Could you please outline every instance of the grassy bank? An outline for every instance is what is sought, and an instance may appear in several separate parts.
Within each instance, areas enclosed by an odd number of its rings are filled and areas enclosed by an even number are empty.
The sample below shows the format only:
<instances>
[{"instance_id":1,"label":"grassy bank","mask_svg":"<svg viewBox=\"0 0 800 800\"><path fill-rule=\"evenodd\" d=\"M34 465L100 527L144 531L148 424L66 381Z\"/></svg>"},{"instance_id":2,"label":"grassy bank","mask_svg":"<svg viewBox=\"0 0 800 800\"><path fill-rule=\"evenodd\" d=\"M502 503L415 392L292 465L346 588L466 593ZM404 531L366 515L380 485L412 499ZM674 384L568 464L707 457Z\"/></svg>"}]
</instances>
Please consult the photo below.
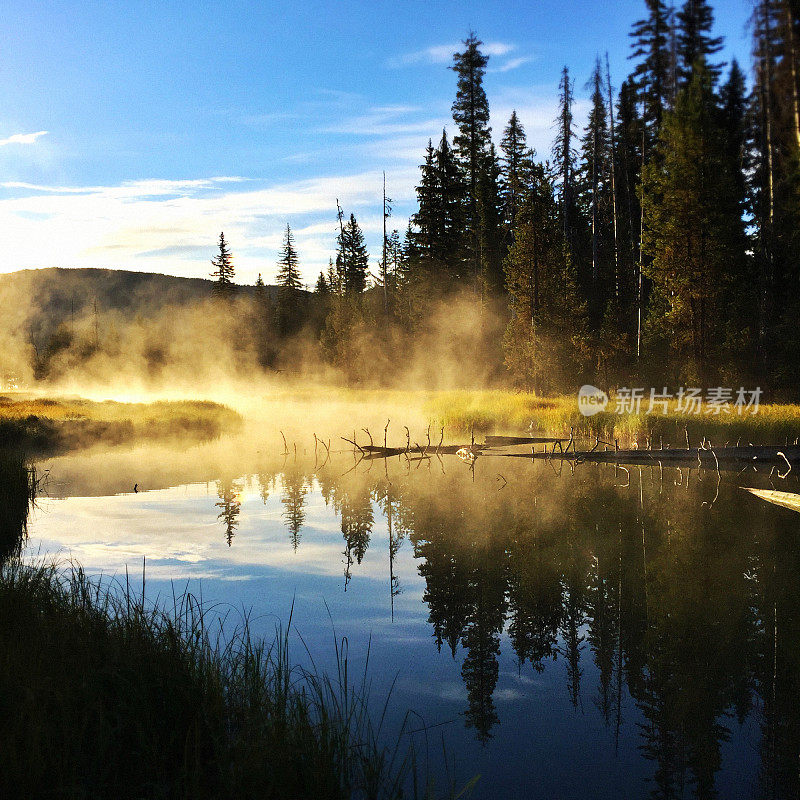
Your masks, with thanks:
<instances>
[{"instance_id":1,"label":"grassy bank","mask_svg":"<svg viewBox=\"0 0 800 800\"><path fill-rule=\"evenodd\" d=\"M0 397L0 442L6 446L40 450L74 449L91 445L101 441L107 444L116 444L136 440L162 440L185 438L210 439L236 427L241 421L239 415L228 407L208 401L189 401L144 403L98 402L82 399L51 399L10 395Z\"/></svg>"},{"instance_id":2,"label":"grassy bank","mask_svg":"<svg viewBox=\"0 0 800 800\"><path fill-rule=\"evenodd\" d=\"M781 444L800 436L800 405L761 405L755 415L748 410L740 416L733 407L728 413L708 414L706 408L699 414L680 413L675 402L670 403L667 412L646 413L648 400L643 401L641 414L616 414L613 397L607 410L590 417L583 416L578 409L576 396L543 398L527 393L493 390L489 391L458 391L438 393L427 400L426 410L437 426L445 426L448 431L487 433L495 432L523 434L529 430L545 434L568 436L572 427L576 436L591 438L598 436L609 443L618 438L621 444L638 440L641 446L649 438L656 448L663 441L664 445L685 446L686 429L693 444L698 444L704 436L717 446L738 441L762 444Z\"/></svg>"},{"instance_id":3,"label":"grassy bank","mask_svg":"<svg viewBox=\"0 0 800 800\"><path fill-rule=\"evenodd\" d=\"M0 797L288 798L398 798L412 764L400 749L383 747L366 711L363 692L353 692L344 656L334 679L290 667L287 633L279 631L269 646L251 639L246 619L235 633L218 643L211 634L213 617L188 594L170 603L169 610L150 607L120 586L116 592L88 579L80 569L45 565L27 566L14 559L0 570L0 749L4 768L0 772Z\"/></svg>"}]
</instances>

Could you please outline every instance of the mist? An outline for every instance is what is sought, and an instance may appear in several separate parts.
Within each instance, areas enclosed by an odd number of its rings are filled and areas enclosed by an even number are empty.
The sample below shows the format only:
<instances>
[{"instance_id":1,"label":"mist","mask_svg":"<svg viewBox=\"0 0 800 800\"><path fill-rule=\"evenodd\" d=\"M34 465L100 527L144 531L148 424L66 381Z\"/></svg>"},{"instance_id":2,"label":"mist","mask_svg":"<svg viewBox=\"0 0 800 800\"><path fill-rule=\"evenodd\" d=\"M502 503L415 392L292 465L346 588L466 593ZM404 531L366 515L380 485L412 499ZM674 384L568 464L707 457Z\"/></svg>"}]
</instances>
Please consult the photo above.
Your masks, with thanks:
<instances>
[{"instance_id":1,"label":"mist","mask_svg":"<svg viewBox=\"0 0 800 800\"><path fill-rule=\"evenodd\" d=\"M7 389L12 385L37 394L78 395L94 399L130 400L204 398L228 403L241 410L255 412L259 401L307 393L330 406L335 391L345 389L410 391L476 388L500 385L504 379L500 346L505 319L502 312L465 291L427 302L418 310L413 335L394 319L387 325L381 314L379 290L368 290L359 313L337 335L336 347L330 347L326 320L311 306L315 295L306 295L307 317L297 331L284 335L275 330L273 306L264 306L247 286L227 299L213 296L210 282L202 281L205 296L155 297L149 287L123 298L84 298L77 308L52 287L45 291L33 270L0 282L0 375Z\"/></svg>"}]
</instances>

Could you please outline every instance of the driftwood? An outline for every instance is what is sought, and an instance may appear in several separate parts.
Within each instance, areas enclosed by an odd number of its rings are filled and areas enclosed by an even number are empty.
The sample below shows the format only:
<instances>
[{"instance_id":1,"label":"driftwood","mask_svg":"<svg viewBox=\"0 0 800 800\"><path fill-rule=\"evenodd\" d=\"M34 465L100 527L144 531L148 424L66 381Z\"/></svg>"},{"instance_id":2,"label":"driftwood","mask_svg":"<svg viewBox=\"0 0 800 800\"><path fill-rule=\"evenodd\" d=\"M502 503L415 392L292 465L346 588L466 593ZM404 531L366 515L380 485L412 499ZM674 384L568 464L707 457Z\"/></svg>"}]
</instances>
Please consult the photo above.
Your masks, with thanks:
<instances>
[{"instance_id":1,"label":"driftwood","mask_svg":"<svg viewBox=\"0 0 800 800\"><path fill-rule=\"evenodd\" d=\"M759 498L766 501L795 511L800 513L800 494L794 493L770 490L762 490L744 487L744 489Z\"/></svg>"},{"instance_id":2,"label":"driftwood","mask_svg":"<svg viewBox=\"0 0 800 800\"><path fill-rule=\"evenodd\" d=\"M556 458L568 460L635 465L694 465L713 469L725 467L730 468L740 467L744 465L800 465L800 446L793 445L788 447L782 446L759 446L714 448L710 446L685 449L639 450L575 451L556 454L552 453L531 453L507 454L512 457L537 458Z\"/></svg>"},{"instance_id":3,"label":"driftwood","mask_svg":"<svg viewBox=\"0 0 800 800\"><path fill-rule=\"evenodd\" d=\"M437 446L420 445L416 443L412 446L409 442L408 447L386 447L375 445L356 445L363 454L364 459L384 458L406 454L420 454L431 453L435 455L456 454L462 449L469 449L477 454L486 449L486 445L471 444L441 445Z\"/></svg>"},{"instance_id":4,"label":"driftwood","mask_svg":"<svg viewBox=\"0 0 800 800\"><path fill-rule=\"evenodd\" d=\"M443 429L438 445L432 444L428 427L425 444L412 443L409 430L405 425L406 446L395 447L386 445L388 422L386 423L383 446L375 444L368 430L363 429L371 441L368 445L358 444L354 434L353 439L341 438L359 452L361 459L369 460L401 456L457 455L471 463L480 455L499 457L568 461L573 464L588 462L621 465L684 466L721 470L740 469L752 466L771 466L779 469L779 477L786 477L795 465L800 467L800 445L772 446L726 446L715 448L705 438L699 447L656 449L620 449L618 442L614 441L614 449L599 450L600 441L597 437L591 450L578 451L572 433L569 438L548 437L486 436L484 444L476 444L473 437L469 444L443 444ZM532 446L537 444L546 445L539 453L532 447L530 452L503 452L493 448Z\"/></svg>"},{"instance_id":5,"label":"driftwood","mask_svg":"<svg viewBox=\"0 0 800 800\"><path fill-rule=\"evenodd\" d=\"M561 442L568 442L567 438L528 437L507 436L485 436L485 446L488 447L498 446L496 447L542 444L551 444Z\"/></svg>"}]
</instances>

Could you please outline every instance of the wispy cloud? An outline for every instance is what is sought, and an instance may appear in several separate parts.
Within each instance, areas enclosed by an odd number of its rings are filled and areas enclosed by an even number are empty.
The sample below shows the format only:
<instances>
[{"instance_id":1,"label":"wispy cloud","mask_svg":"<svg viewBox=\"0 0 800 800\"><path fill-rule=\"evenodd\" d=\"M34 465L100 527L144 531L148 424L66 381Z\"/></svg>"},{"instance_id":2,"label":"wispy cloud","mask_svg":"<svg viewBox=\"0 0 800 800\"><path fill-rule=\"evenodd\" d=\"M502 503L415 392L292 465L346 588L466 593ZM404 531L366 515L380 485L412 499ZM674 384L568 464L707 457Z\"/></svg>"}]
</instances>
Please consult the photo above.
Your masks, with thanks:
<instances>
[{"instance_id":1,"label":"wispy cloud","mask_svg":"<svg viewBox=\"0 0 800 800\"><path fill-rule=\"evenodd\" d=\"M421 116L423 109L413 106L396 105L398 106L380 106L372 108L361 114L335 122L322 128L321 132L347 135L376 136L391 136L419 134L424 137L441 127L440 119L429 115Z\"/></svg>"},{"instance_id":2,"label":"wispy cloud","mask_svg":"<svg viewBox=\"0 0 800 800\"><path fill-rule=\"evenodd\" d=\"M463 49L463 42L453 42L445 44L434 45L418 51L404 54L389 60L388 67L398 67L419 64L443 64L451 62L454 54ZM484 43L481 47L481 51L487 56L504 57L516 49L515 44L496 41Z\"/></svg>"},{"instance_id":3,"label":"wispy cloud","mask_svg":"<svg viewBox=\"0 0 800 800\"><path fill-rule=\"evenodd\" d=\"M266 280L274 280L277 255L287 220L295 230L305 281L311 286L318 272L326 267L335 247L337 197L346 212L355 211L369 242L378 246L382 221L380 213L382 174L378 170L273 184L254 179L224 177L180 180L147 179L106 186L51 186L17 182L0 183L0 227L7 232L4 251L0 255L0 272L42 266L86 266L149 270L188 276L206 276L219 231L224 230L237 257L237 278L251 284L260 271ZM392 196L412 195L418 169L410 165L387 170L387 183L399 191Z\"/></svg>"},{"instance_id":4,"label":"wispy cloud","mask_svg":"<svg viewBox=\"0 0 800 800\"><path fill-rule=\"evenodd\" d=\"M48 134L48 131L40 131L32 133L22 133L14 134L6 138L0 140L0 146L4 146L14 144L35 144L39 138Z\"/></svg>"},{"instance_id":5,"label":"wispy cloud","mask_svg":"<svg viewBox=\"0 0 800 800\"><path fill-rule=\"evenodd\" d=\"M520 57L511 59L500 65L488 69L488 71L499 73L505 73L516 69L533 60L530 56Z\"/></svg>"}]
</instances>

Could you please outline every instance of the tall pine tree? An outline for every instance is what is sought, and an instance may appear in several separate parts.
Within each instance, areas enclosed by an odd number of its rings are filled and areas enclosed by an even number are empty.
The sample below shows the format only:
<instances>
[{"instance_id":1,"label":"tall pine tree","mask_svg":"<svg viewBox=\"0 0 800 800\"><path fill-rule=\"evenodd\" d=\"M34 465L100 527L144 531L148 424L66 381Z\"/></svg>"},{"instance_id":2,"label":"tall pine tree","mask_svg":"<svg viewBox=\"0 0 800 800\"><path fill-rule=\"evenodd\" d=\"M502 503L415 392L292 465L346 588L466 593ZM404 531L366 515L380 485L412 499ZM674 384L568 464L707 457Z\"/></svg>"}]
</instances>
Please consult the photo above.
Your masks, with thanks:
<instances>
[{"instance_id":1,"label":"tall pine tree","mask_svg":"<svg viewBox=\"0 0 800 800\"><path fill-rule=\"evenodd\" d=\"M677 68L680 81L683 86L690 80L695 64L699 58L704 61L707 69L714 82L718 79L722 64L712 64L712 59L723 47L723 38L711 36L714 18L712 9L707 0L685 0L677 16L677 43L678 59Z\"/></svg>"},{"instance_id":2,"label":"tall pine tree","mask_svg":"<svg viewBox=\"0 0 800 800\"><path fill-rule=\"evenodd\" d=\"M287 224L283 248L278 263L277 281L279 288L276 310L279 328L283 335L287 335L301 328L303 312L303 286L300 272L298 255L294 245L294 238L289 224Z\"/></svg>"},{"instance_id":3,"label":"tall pine tree","mask_svg":"<svg viewBox=\"0 0 800 800\"><path fill-rule=\"evenodd\" d=\"M223 233L221 231L218 244L219 250L219 254L213 258L211 262L215 269L210 275L217 279L213 290L217 296L226 297L230 296L235 290L235 285L233 281L235 274L235 270L233 264L233 257Z\"/></svg>"},{"instance_id":4,"label":"tall pine tree","mask_svg":"<svg viewBox=\"0 0 800 800\"><path fill-rule=\"evenodd\" d=\"M453 117L459 132L454 138L454 147L465 178L467 194L467 229L469 237L470 253L474 277L477 282L481 269L478 194L481 173L485 171L491 140L491 129L489 125L489 105L483 85L483 79L488 59L480 50L482 43L471 31L464 43L464 51L455 54L452 68L458 76L456 98L452 106Z\"/></svg>"}]
</instances>

